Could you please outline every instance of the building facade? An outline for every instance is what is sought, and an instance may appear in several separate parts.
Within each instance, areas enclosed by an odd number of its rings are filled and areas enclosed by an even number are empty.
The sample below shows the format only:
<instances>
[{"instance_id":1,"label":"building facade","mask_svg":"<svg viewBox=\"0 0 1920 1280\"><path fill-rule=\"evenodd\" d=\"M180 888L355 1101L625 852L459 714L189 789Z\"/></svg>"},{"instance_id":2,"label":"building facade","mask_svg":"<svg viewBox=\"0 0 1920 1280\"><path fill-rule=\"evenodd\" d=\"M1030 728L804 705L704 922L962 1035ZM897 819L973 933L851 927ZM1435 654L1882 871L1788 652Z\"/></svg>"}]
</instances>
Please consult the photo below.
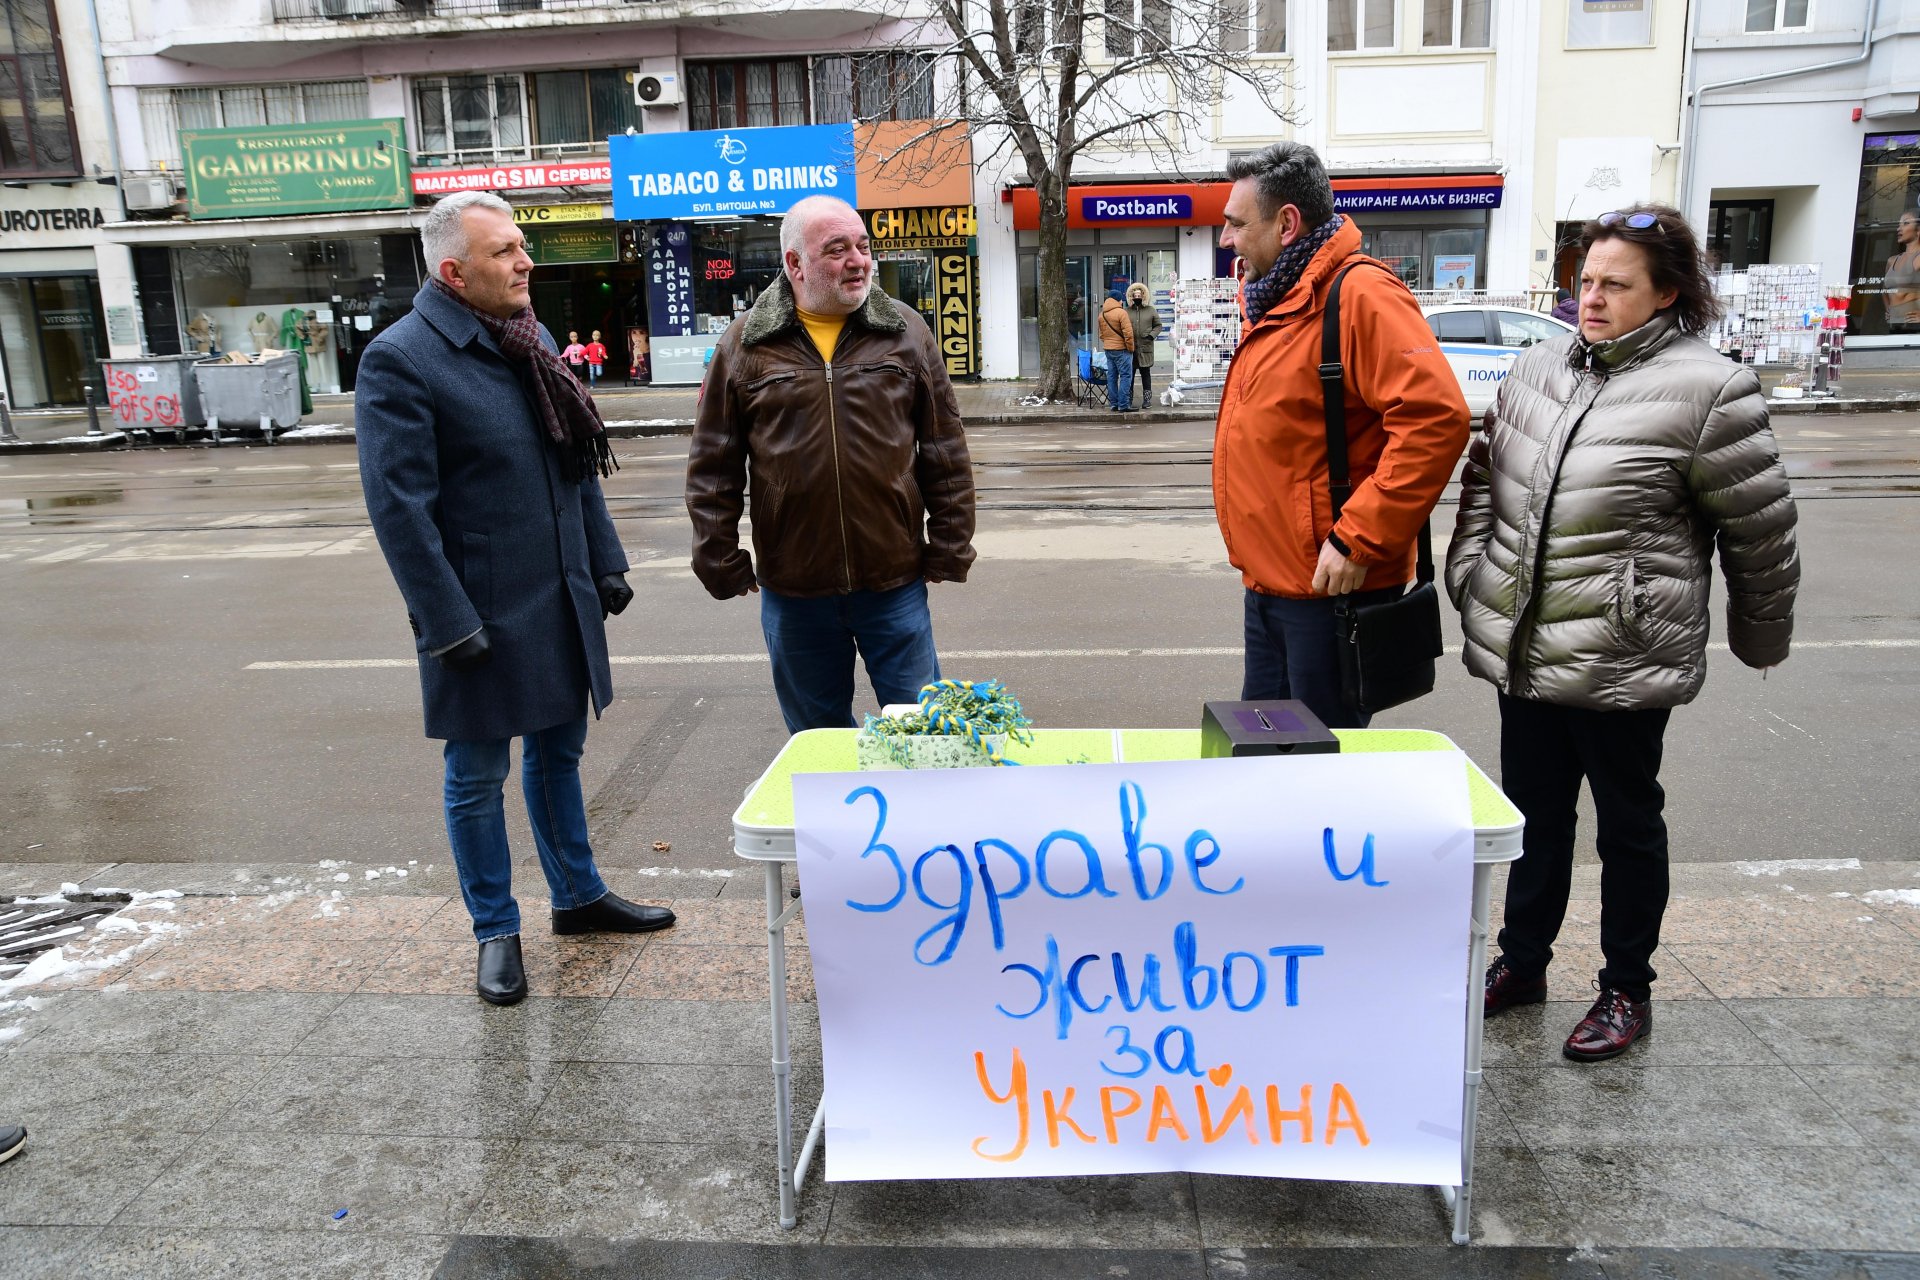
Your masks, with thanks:
<instances>
[{"instance_id":1,"label":"building facade","mask_svg":"<svg viewBox=\"0 0 1920 1280\"><path fill-rule=\"evenodd\" d=\"M1690 110L1683 116L1680 200L1724 263L1735 268L1757 263L1818 263L1827 282L1850 286L1848 346L1920 346L1920 7L1894 0L1695 0Z\"/></svg>"},{"instance_id":2,"label":"building facade","mask_svg":"<svg viewBox=\"0 0 1920 1280\"><path fill-rule=\"evenodd\" d=\"M11 0L0 13L6 39L0 58L0 82L12 96L0 105L0 368L9 405L19 408L80 404L89 386L105 404L98 362L113 344L137 344L132 311L124 302L131 289L128 254L109 240L104 229L121 218L116 142L89 7L85 0ZM122 299L117 307L104 304L105 295Z\"/></svg>"},{"instance_id":3,"label":"building facade","mask_svg":"<svg viewBox=\"0 0 1920 1280\"><path fill-rule=\"evenodd\" d=\"M106 72L123 135L131 207L106 230L133 262L122 303L136 307L147 352L303 349L315 391L352 391L359 352L407 309L426 275L416 228L430 202L463 189L499 192L517 207L534 261L533 307L560 341L599 339L609 349L608 379L694 383L717 336L779 272L778 218L806 189L784 179L765 200L629 203L628 183L678 170L685 182L748 176L778 156L787 170L823 126L846 135L828 162L846 194L889 229L879 272L882 284L937 324L956 372L979 371L972 231L943 233L973 220L970 152L959 144L897 181L864 158L931 99L931 63L906 44L907 28L835 0L791 6L772 18L747 1L721 5L455 0L156 0L119 8L102 33Z\"/></svg>"}]
</instances>

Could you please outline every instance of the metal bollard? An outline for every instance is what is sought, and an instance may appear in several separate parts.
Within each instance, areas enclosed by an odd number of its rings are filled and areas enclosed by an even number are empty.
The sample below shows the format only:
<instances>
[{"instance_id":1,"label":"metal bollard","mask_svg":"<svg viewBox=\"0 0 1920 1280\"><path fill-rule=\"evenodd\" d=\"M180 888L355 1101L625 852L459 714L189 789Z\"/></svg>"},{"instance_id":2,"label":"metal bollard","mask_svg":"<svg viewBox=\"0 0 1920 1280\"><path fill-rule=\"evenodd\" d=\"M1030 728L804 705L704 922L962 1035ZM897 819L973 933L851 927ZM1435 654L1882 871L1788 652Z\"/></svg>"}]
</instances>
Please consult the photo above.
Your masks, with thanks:
<instances>
[{"instance_id":1,"label":"metal bollard","mask_svg":"<svg viewBox=\"0 0 1920 1280\"><path fill-rule=\"evenodd\" d=\"M4 393L0 391L0 443L18 443L19 439L12 425L10 410Z\"/></svg>"},{"instance_id":2,"label":"metal bollard","mask_svg":"<svg viewBox=\"0 0 1920 1280\"><path fill-rule=\"evenodd\" d=\"M99 420L98 409L94 399L94 392L92 386L87 386L84 390L84 397L88 422L88 436L95 436L104 434Z\"/></svg>"}]
</instances>

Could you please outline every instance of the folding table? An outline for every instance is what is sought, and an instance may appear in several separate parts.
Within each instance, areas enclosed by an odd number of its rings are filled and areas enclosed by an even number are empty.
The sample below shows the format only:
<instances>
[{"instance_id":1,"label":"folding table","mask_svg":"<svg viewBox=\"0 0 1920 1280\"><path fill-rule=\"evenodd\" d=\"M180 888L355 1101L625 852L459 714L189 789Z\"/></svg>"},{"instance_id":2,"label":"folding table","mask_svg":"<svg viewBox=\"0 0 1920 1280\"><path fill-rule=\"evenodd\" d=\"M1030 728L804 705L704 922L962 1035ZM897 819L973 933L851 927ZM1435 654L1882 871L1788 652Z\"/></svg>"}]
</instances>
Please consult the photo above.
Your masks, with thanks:
<instances>
[{"instance_id":1,"label":"folding table","mask_svg":"<svg viewBox=\"0 0 1920 1280\"><path fill-rule=\"evenodd\" d=\"M796 1200L824 1129L824 1102L817 1106L796 1155L794 1145L785 929L802 906L787 895L782 867L795 861L793 777L797 773L855 772L857 729L809 730L793 736L747 793L733 816L735 854L763 865L768 944L780 1226L789 1230L797 1224ZM1468 1242L1472 1170L1480 1085L1483 1012L1481 977L1485 968L1492 866L1520 857L1523 815L1470 758L1467 767L1471 812L1476 831L1469 954L1466 973L1468 1011L1460 1184L1437 1188L1453 1212L1453 1242ZM1067 765L1192 760L1200 757L1199 730L1083 729L1040 729L1029 747L1009 743L1008 757L1025 765ZM1426 730L1336 730L1343 753L1420 752L1456 749L1446 735Z\"/></svg>"}]
</instances>

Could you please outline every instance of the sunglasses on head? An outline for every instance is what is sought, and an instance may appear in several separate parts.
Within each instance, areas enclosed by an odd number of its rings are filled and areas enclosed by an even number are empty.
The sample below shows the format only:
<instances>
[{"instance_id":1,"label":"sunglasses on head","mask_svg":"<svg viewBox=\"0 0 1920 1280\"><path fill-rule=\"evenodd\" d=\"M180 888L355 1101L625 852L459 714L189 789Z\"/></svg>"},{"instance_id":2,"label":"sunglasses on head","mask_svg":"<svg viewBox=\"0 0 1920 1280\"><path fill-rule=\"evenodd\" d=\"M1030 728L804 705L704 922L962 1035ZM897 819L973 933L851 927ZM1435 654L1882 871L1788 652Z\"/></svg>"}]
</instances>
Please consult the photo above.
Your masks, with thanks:
<instances>
[{"instance_id":1,"label":"sunglasses on head","mask_svg":"<svg viewBox=\"0 0 1920 1280\"><path fill-rule=\"evenodd\" d=\"M1595 220L1601 227L1612 227L1622 225L1631 229L1643 230L1660 226L1657 214L1647 212L1626 213L1615 211L1601 214Z\"/></svg>"}]
</instances>

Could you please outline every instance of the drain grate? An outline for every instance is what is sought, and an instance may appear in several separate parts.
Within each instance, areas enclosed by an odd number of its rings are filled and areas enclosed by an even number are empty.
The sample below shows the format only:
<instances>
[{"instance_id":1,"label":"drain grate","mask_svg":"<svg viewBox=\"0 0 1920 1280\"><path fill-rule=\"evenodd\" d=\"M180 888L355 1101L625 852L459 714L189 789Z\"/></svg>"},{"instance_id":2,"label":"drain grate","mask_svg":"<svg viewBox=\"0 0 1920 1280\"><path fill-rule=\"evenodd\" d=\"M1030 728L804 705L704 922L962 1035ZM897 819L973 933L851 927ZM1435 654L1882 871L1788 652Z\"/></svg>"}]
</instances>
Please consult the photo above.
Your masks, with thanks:
<instances>
[{"instance_id":1,"label":"drain grate","mask_svg":"<svg viewBox=\"0 0 1920 1280\"><path fill-rule=\"evenodd\" d=\"M17 976L35 957L55 947L74 941L91 931L93 921L115 913L129 901L126 897L108 898L103 896L43 901L17 900L0 904L0 981Z\"/></svg>"}]
</instances>

